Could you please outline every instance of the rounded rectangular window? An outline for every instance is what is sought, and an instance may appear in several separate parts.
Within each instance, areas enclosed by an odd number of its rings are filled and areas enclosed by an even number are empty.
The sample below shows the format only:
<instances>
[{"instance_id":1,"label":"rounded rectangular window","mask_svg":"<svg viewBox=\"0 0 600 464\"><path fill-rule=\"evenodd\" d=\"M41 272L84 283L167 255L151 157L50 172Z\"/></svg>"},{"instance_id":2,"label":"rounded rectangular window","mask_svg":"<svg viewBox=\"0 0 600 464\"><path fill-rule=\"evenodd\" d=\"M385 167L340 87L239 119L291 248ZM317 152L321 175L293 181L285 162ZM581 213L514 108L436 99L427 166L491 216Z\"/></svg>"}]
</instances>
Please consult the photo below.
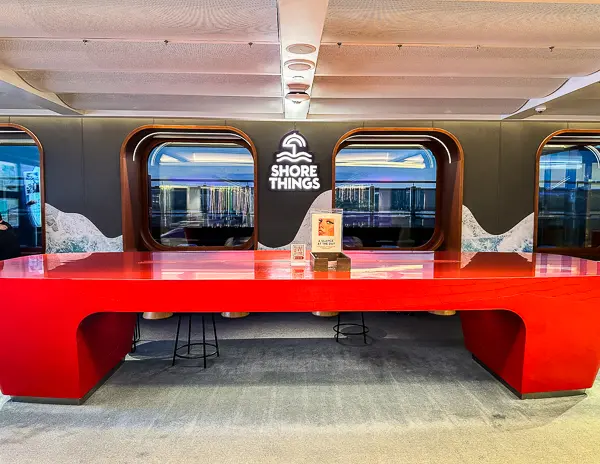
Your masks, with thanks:
<instances>
[{"instance_id":1,"label":"rounded rectangular window","mask_svg":"<svg viewBox=\"0 0 600 464\"><path fill-rule=\"evenodd\" d=\"M344 235L344 247L349 248L416 248L424 246L433 238L436 225L436 197L437 167L436 158L430 149L420 144L398 144L369 146L364 144L348 145L337 153L335 160L335 207L343 209Z\"/></svg>"},{"instance_id":2,"label":"rounded rectangular window","mask_svg":"<svg viewBox=\"0 0 600 464\"><path fill-rule=\"evenodd\" d=\"M241 247L251 241L254 233L255 173L253 154L245 147L235 143L207 142L163 142L149 153L147 165L149 196L149 225L152 237L159 244L169 247Z\"/></svg>"},{"instance_id":3,"label":"rounded rectangular window","mask_svg":"<svg viewBox=\"0 0 600 464\"><path fill-rule=\"evenodd\" d=\"M557 136L548 144L543 147L539 160L537 234L537 246L557 248L584 248L600 246L600 144L596 142L571 144L566 140L558 140L565 137Z\"/></svg>"},{"instance_id":4,"label":"rounded rectangular window","mask_svg":"<svg viewBox=\"0 0 600 464\"><path fill-rule=\"evenodd\" d=\"M26 131L13 126L8 127L0 126L0 211L3 227L9 227L16 236L21 254L43 253L42 195L41 152L37 141Z\"/></svg>"}]
</instances>

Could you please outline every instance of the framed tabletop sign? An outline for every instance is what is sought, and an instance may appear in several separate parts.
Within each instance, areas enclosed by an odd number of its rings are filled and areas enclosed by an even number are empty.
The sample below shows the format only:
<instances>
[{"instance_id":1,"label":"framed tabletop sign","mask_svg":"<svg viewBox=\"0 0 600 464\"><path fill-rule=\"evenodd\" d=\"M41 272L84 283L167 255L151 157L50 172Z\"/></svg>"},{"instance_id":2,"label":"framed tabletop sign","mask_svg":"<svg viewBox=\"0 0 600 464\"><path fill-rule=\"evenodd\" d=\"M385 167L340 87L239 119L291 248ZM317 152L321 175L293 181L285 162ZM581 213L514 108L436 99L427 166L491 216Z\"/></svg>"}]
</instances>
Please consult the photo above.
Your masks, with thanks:
<instances>
[{"instance_id":1,"label":"framed tabletop sign","mask_svg":"<svg viewBox=\"0 0 600 464\"><path fill-rule=\"evenodd\" d=\"M342 223L343 217L342 210L338 209L327 210L318 211L312 212L312 251L317 253L328 252L334 253L342 251Z\"/></svg>"}]
</instances>

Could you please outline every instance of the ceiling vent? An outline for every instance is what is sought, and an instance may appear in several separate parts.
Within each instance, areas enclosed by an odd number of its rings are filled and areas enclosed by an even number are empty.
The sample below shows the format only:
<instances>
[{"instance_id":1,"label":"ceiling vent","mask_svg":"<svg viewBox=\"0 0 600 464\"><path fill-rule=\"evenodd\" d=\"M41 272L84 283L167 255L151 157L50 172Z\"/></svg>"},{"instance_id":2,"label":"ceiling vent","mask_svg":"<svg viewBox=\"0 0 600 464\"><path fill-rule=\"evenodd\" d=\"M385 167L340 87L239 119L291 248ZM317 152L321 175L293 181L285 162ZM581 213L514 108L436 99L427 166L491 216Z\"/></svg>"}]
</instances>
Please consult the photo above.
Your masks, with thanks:
<instances>
[{"instance_id":1,"label":"ceiling vent","mask_svg":"<svg viewBox=\"0 0 600 464\"><path fill-rule=\"evenodd\" d=\"M313 61L302 59L293 59L285 62L285 67L293 71L308 71L314 69L315 65Z\"/></svg>"},{"instance_id":2,"label":"ceiling vent","mask_svg":"<svg viewBox=\"0 0 600 464\"><path fill-rule=\"evenodd\" d=\"M296 54L308 54L313 53L316 51L316 47L312 45L308 44L290 44L286 49L289 53Z\"/></svg>"}]
</instances>

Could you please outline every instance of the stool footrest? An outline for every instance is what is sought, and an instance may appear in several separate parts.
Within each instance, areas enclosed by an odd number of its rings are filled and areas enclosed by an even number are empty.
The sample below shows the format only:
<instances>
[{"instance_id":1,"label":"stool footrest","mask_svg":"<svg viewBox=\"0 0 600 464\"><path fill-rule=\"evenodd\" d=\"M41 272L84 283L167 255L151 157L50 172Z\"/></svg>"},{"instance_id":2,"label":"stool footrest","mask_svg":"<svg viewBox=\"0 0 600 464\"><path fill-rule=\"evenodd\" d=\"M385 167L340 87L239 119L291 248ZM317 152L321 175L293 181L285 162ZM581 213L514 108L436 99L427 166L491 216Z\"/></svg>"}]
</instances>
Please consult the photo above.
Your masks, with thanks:
<instances>
[{"instance_id":1,"label":"stool footrest","mask_svg":"<svg viewBox=\"0 0 600 464\"><path fill-rule=\"evenodd\" d=\"M213 343L208 343L197 342L193 343L187 344L177 347L175 351L175 356L179 358L188 359L201 359L208 358L214 356L219 356L217 345ZM208 353L198 354L190 354L188 350L188 354L179 354L178 352L189 347L193 347L194 346L205 346L214 348L214 351Z\"/></svg>"}]
</instances>

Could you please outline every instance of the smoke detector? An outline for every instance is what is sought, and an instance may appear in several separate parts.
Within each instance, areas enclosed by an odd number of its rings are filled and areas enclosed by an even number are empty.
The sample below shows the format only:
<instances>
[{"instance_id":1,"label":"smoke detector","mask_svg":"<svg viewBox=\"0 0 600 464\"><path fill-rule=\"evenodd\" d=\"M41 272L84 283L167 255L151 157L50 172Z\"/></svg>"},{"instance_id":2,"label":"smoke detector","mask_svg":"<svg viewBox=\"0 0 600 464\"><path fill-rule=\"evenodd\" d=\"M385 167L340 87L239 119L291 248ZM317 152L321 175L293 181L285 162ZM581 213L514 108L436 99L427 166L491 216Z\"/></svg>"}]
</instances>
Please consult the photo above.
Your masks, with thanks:
<instances>
[{"instance_id":1,"label":"smoke detector","mask_svg":"<svg viewBox=\"0 0 600 464\"><path fill-rule=\"evenodd\" d=\"M284 66L290 70L295 71L308 71L314 69L315 65L313 61L302 59L293 59L285 62Z\"/></svg>"},{"instance_id":2,"label":"smoke detector","mask_svg":"<svg viewBox=\"0 0 600 464\"><path fill-rule=\"evenodd\" d=\"M291 101L296 104L299 104L306 101L310 100L310 96L305 92L293 92L293 91L288 93L285 97L286 99Z\"/></svg>"},{"instance_id":3,"label":"smoke detector","mask_svg":"<svg viewBox=\"0 0 600 464\"><path fill-rule=\"evenodd\" d=\"M316 51L316 47L312 45L308 44L305 44L300 43L296 44L292 44L285 48L289 53L298 54L308 54L313 53Z\"/></svg>"}]
</instances>

